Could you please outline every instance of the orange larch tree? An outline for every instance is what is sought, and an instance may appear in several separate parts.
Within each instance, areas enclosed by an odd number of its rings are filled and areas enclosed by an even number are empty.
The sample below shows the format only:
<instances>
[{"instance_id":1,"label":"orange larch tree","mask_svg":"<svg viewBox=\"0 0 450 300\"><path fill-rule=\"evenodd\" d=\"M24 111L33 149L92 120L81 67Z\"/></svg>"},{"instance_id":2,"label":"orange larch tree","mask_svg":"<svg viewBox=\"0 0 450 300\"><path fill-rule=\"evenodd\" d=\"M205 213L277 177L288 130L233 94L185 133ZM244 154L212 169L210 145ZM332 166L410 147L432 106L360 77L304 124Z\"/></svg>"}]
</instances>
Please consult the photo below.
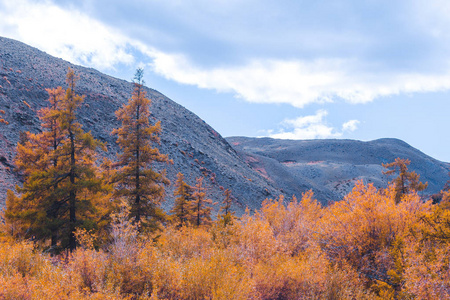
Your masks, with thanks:
<instances>
[{"instance_id":1,"label":"orange larch tree","mask_svg":"<svg viewBox=\"0 0 450 300\"><path fill-rule=\"evenodd\" d=\"M194 191L192 195L191 208L191 213L190 217L191 223L197 226L203 225L207 225L211 223L211 212L212 208L207 205L212 205L213 201L207 197L205 192L206 188L203 187L203 176L196 179L197 183L193 188Z\"/></svg>"},{"instance_id":2,"label":"orange larch tree","mask_svg":"<svg viewBox=\"0 0 450 300\"><path fill-rule=\"evenodd\" d=\"M176 196L175 200L174 205L171 211L174 223L177 224L177 228L187 224L191 208L190 203L192 196L192 191L191 193L192 188L184 180L184 176L180 171L177 175L177 179L175 183L175 187L174 196Z\"/></svg>"},{"instance_id":3,"label":"orange larch tree","mask_svg":"<svg viewBox=\"0 0 450 300\"><path fill-rule=\"evenodd\" d=\"M226 226L227 225L232 223L235 214L231 209L232 202L233 200L231 192L229 189L225 189L224 194L223 192L224 198L222 202L223 206L220 207L220 212L219 219L221 220L222 224Z\"/></svg>"},{"instance_id":4,"label":"orange larch tree","mask_svg":"<svg viewBox=\"0 0 450 300\"><path fill-rule=\"evenodd\" d=\"M150 125L149 120L150 112L149 107L151 103L150 99L146 97L146 93L143 86L143 69L137 69L134 80L134 90L131 98L126 105L119 109L116 113L117 118L122 122L122 126L112 132L118 136L117 142L121 150L118 156L118 162L117 164L120 168L117 173L115 178L116 186L116 196L127 199L131 206L131 215L136 221L141 223L145 227L156 228L158 220L164 219L164 213L160 207L161 202L164 200L165 191L164 184L169 184L169 180L165 177L165 172L158 172L151 167L154 162L169 162L168 156L162 154L151 144L160 142L159 135L161 131L161 123L158 122L154 125Z\"/></svg>"},{"instance_id":5,"label":"orange larch tree","mask_svg":"<svg viewBox=\"0 0 450 300\"><path fill-rule=\"evenodd\" d=\"M394 162L386 164L381 164L385 168L390 170L384 171L383 174L390 175L396 174L398 171L398 177L394 178L392 182L395 186L396 192L396 203L400 202L402 196L414 191L421 191L427 188L428 183L423 183L419 181L420 175L413 171L409 172L407 167L410 163L409 159L396 158Z\"/></svg>"},{"instance_id":6,"label":"orange larch tree","mask_svg":"<svg viewBox=\"0 0 450 300\"><path fill-rule=\"evenodd\" d=\"M60 86L56 89L48 89L50 106L42 109L38 111L38 115L41 121L42 132L38 134L32 134L28 132L21 133L21 139L17 146L17 154L15 163L19 171L25 176L26 180L22 188L17 187L17 191L22 194L19 198L12 193L8 193L5 216L6 220L11 226L15 223L23 224L22 231L15 230L15 234L25 236L33 236L39 240L44 240L50 237L51 241L51 248L55 249L58 238L58 232L61 225L60 215L61 205L56 194L57 187L58 183L52 179L53 175L49 171L55 169L58 165L58 158L55 152L62 140L61 126L58 120L60 111L60 103L64 96L64 91Z\"/></svg>"},{"instance_id":7,"label":"orange larch tree","mask_svg":"<svg viewBox=\"0 0 450 300\"><path fill-rule=\"evenodd\" d=\"M62 249L67 247L72 250L76 249L75 231L78 227L93 228L96 223L95 193L102 189L95 162L97 154L96 149L103 145L93 138L90 132L84 132L77 120L77 110L85 99L75 93L75 88L77 79L73 70L69 69L67 76L68 90L60 88L48 90L50 106L41 110L39 114L42 122L43 132L36 135L28 133L24 144L18 143L16 162L18 168L25 175L25 181L23 187L18 189L21 197L15 197L10 193L8 202L10 206L6 208L5 219L12 222L19 219L27 224L27 235L43 241L51 238L51 247L56 247L57 242ZM22 205L16 203L12 206L12 201L21 201ZM22 210L16 211L17 206Z\"/></svg>"}]
</instances>

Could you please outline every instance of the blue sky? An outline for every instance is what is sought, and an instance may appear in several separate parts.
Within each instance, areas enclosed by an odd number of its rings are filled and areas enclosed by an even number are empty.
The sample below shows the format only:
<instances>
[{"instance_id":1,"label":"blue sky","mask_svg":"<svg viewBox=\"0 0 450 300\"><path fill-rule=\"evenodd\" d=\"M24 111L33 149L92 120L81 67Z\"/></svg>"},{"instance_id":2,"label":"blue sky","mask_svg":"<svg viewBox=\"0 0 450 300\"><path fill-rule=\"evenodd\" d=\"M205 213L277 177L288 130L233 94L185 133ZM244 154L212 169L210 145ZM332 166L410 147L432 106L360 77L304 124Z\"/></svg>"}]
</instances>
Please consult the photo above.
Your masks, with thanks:
<instances>
[{"instance_id":1,"label":"blue sky","mask_svg":"<svg viewBox=\"0 0 450 300\"><path fill-rule=\"evenodd\" d=\"M378 1L226 0L146 0L81 0L77 1L25 0L0 0L0 35L20 40L53 55L127 80L131 79L137 66L144 67L147 85L159 91L197 114L224 136L267 136L296 139L325 138L343 138L369 140L386 137L399 138L437 159L450 162L449 110L450 101L450 2L442 0Z\"/></svg>"}]
</instances>

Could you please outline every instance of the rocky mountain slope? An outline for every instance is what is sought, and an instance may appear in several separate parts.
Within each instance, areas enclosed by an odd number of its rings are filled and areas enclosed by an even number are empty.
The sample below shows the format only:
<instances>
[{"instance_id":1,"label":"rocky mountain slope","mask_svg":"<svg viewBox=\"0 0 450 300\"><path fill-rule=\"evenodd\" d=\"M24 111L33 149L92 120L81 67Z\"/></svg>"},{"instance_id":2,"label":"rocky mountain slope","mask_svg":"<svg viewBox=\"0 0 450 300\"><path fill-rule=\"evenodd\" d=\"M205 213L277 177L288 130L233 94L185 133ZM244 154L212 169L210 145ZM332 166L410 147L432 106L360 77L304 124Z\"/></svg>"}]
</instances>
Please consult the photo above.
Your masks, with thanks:
<instances>
[{"instance_id":1,"label":"rocky mountain slope","mask_svg":"<svg viewBox=\"0 0 450 300\"><path fill-rule=\"evenodd\" d=\"M4 205L6 190L13 188L15 184L20 184L20 179L14 171L13 164L15 149L21 131L39 132L40 124L36 112L47 104L48 95L44 88L65 87L65 77L68 67L72 67L80 78L77 93L86 95L85 101L78 115L85 131L91 131L95 138L107 143L108 152L103 154L113 157L118 150L115 137L110 134L113 129L119 127L114 112L130 98L133 87L131 83L105 75L93 69L81 67L51 56L43 52L17 41L0 37L0 109L5 111L4 117L10 125L0 124L0 208ZM235 198L234 209L241 213L247 205L250 209L258 208L265 197L277 197L280 192L274 185L242 160L235 151L216 131L194 114L155 90L147 89L148 97L152 100L151 113L151 122L161 121L162 129L160 151L168 155L173 161L173 165L155 165L159 169L165 168L171 182L175 182L177 172L183 172L189 184L195 184L195 177L206 176L210 196L217 201L223 200L222 189L230 188ZM173 201L173 185L167 188L167 200L163 206L167 209L171 208Z\"/></svg>"},{"instance_id":2,"label":"rocky mountain slope","mask_svg":"<svg viewBox=\"0 0 450 300\"><path fill-rule=\"evenodd\" d=\"M362 180L366 183L372 183L378 187L385 187L392 178L382 174L383 168L381 164L394 161L397 157L411 159L410 169L418 173L422 182L428 182L428 189L423 193L432 194L439 192L449 178L450 164L439 161L428 156L404 142L396 139L382 139L366 142L351 140L281 140L266 138L231 137L226 139L233 146L245 161L289 195L295 194L299 195L307 189L312 189L315 193L317 198L323 202L340 199L352 189L356 180Z\"/></svg>"},{"instance_id":3,"label":"rocky mountain slope","mask_svg":"<svg viewBox=\"0 0 450 300\"><path fill-rule=\"evenodd\" d=\"M209 196L216 201L223 200L222 189L230 188L235 198L234 208L240 215L247 206L251 209L259 208L262 201L283 194L289 197L312 189L319 200L323 202L338 200L352 189L355 180L362 179L366 182L373 182L377 187L385 186L389 179L382 174L381 163L393 161L397 157L408 158L412 160L411 168L421 175L421 179L430 183L427 193L431 194L441 190L448 178L449 164L435 160L399 140L385 139L369 142L342 140L323 140L295 141L233 137L225 140L215 130L194 114L155 90L145 88L152 102L150 122L162 121L162 129L160 150L175 162L170 165L154 165L158 169L166 168L169 179L174 182L178 172L184 173L190 184L195 184L195 177L204 176L209 189ZM0 124L0 207L4 206L6 190L14 188L14 184L20 184L20 179L14 169L15 147L21 131L39 132L40 124L36 112L47 104L48 93L44 89L65 86L65 77L68 67L72 67L80 78L77 93L86 95L85 101L78 114L85 131L91 131L96 138L107 143L108 152L101 154L113 158L119 149L110 131L120 126L113 113L131 97L132 83L105 75L93 69L77 66L14 40L0 37L0 109L5 111L4 117L10 124ZM173 185L167 188L167 200L164 204L164 209L170 209L173 202Z\"/></svg>"}]
</instances>

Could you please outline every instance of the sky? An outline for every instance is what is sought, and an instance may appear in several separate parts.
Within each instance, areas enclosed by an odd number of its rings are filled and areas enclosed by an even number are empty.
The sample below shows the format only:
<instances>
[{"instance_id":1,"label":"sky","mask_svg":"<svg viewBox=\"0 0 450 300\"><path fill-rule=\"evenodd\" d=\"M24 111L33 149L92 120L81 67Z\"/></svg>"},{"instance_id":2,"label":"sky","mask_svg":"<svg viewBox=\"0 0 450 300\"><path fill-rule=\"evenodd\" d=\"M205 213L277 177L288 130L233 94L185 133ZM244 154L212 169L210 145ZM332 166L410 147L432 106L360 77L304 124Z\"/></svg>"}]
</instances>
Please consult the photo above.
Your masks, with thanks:
<instances>
[{"instance_id":1,"label":"sky","mask_svg":"<svg viewBox=\"0 0 450 300\"><path fill-rule=\"evenodd\" d=\"M146 85L157 90L195 113L224 136L242 136L296 139L330 138L368 140L383 138L398 138L439 160L450 162L450 48L450 0L365 0L325 0L321 1L287 0L81 0L0 0L0 36L16 39L53 55L83 66L92 67L115 77L131 80L137 67L144 68Z\"/></svg>"}]
</instances>

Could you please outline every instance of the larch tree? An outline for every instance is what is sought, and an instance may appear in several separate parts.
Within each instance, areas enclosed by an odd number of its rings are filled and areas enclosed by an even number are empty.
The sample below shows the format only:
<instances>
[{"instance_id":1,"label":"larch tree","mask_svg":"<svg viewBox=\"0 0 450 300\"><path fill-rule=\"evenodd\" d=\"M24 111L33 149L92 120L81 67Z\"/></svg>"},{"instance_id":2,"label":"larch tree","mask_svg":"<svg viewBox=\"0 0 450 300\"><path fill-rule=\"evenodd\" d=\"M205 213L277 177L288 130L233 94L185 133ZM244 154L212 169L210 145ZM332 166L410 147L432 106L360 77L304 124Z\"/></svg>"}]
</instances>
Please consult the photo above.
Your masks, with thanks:
<instances>
[{"instance_id":1,"label":"larch tree","mask_svg":"<svg viewBox=\"0 0 450 300\"><path fill-rule=\"evenodd\" d=\"M159 206L164 199L165 191L164 185L170 183L163 172L158 172L151 166L155 162L169 162L167 155L161 154L158 149L152 145L160 142L159 135L161 131L161 124L159 120L154 126L149 123L150 110L149 109L151 102L147 97L143 85L143 69L137 69L134 79L134 90L131 97L126 105L119 109L116 113L117 118L122 122L122 126L112 132L118 136L117 142L122 152L118 154L118 159L117 166L120 168L116 174L116 196L126 199L131 206L131 215L136 222L149 229L153 229L157 226L157 222L163 220L165 216L163 211Z\"/></svg>"},{"instance_id":2,"label":"larch tree","mask_svg":"<svg viewBox=\"0 0 450 300\"><path fill-rule=\"evenodd\" d=\"M225 197L222 203L224 205L220 208L223 209L224 213L227 214L231 213L231 209L232 199L231 191L228 189L226 189L223 194Z\"/></svg>"},{"instance_id":3,"label":"larch tree","mask_svg":"<svg viewBox=\"0 0 450 300\"><path fill-rule=\"evenodd\" d=\"M232 201L232 195L230 190L226 188L223 194L224 196L224 200L222 201L223 207L222 205L220 209L221 213L219 217L222 222L225 226L232 223L234 217L234 213L231 209Z\"/></svg>"},{"instance_id":4,"label":"larch tree","mask_svg":"<svg viewBox=\"0 0 450 300\"><path fill-rule=\"evenodd\" d=\"M207 225L211 223L211 212L212 208L207 205L213 205L213 201L207 197L205 192L206 188L203 187L203 182L204 178L202 177L196 178L197 184L193 187L193 191L190 211L191 211L190 217L191 223L197 226L203 225Z\"/></svg>"},{"instance_id":5,"label":"larch tree","mask_svg":"<svg viewBox=\"0 0 450 300\"><path fill-rule=\"evenodd\" d=\"M173 214L172 217L175 224L179 227L187 224L191 208L190 203L192 197L191 192L192 188L184 181L184 176L180 171L177 175L177 179L175 183L175 187L174 196L176 196L173 208L170 212Z\"/></svg>"},{"instance_id":6,"label":"larch tree","mask_svg":"<svg viewBox=\"0 0 450 300\"><path fill-rule=\"evenodd\" d=\"M58 158L55 152L63 139L59 119L60 109L59 105L64 96L64 91L60 86L56 89L48 89L50 106L37 111L41 122L42 133L32 134L28 132L21 132L21 137L17 147L17 155L15 161L16 168L26 177L23 187L15 188L22 195L18 197L11 192L7 196L5 217L8 225L21 224L22 230L16 230L14 235L31 236L39 240L51 239L51 248L55 249L58 238L58 231L61 225L60 212L62 205L58 200L56 193L58 184L53 177L53 173L58 165Z\"/></svg>"},{"instance_id":7,"label":"larch tree","mask_svg":"<svg viewBox=\"0 0 450 300\"><path fill-rule=\"evenodd\" d=\"M19 219L27 224L27 233L35 238L44 241L50 237L52 247L56 247L57 242L60 242L60 247L72 250L76 249L75 231L78 227L91 228L95 227L97 215L95 202L97 201L95 195L102 187L95 162L97 154L96 149L103 145L93 138L90 132L86 133L82 130L81 125L77 120L77 110L84 100L82 96L75 94L75 88L77 79L73 70L69 68L67 75L68 90L58 88L54 90L48 90L50 106L41 110L39 114L42 122L43 132L36 135L28 133L24 144L19 143L17 149L16 166L23 172L25 179L23 187L17 189L21 196L17 197L10 193L5 214L5 219L12 221ZM15 208L21 208L20 212Z\"/></svg>"},{"instance_id":8,"label":"larch tree","mask_svg":"<svg viewBox=\"0 0 450 300\"><path fill-rule=\"evenodd\" d=\"M94 139L90 132L83 132L81 125L77 120L77 110L84 101L84 97L76 94L75 90L77 78L72 69L68 69L67 80L68 87L66 91L65 96L61 102L61 112L59 118L61 124L61 128L64 138L56 153L60 161L56 178L60 178L61 189L65 192L64 197L60 200L68 203L69 220L68 225L68 245L71 251L76 248L75 230L79 226L85 226L90 222L96 222L93 220L89 221L89 213L96 211L91 199L92 193L98 192L101 188L101 182L97 175L97 169L95 164L96 156L96 149L103 145L98 141Z\"/></svg>"},{"instance_id":9,"label":"larch tree","mask_svg":"<svg viewBox=\"0 0 450 300\"><path fill-rule=\"evenodd\" d=\"M396 158L394 162L385 164L383 162L382 166L388 170L383 172L383 174L392 175L398 173L398 177L394 178L392 182L395 186L396 194L395 199L398 204L401 200L402 196L414 191L422 191L428 187L428 183L423 183L419 181L420 175L413 171L409 172L407 167L410 163L409 159Z\"/></svg>"}]
</instances>

